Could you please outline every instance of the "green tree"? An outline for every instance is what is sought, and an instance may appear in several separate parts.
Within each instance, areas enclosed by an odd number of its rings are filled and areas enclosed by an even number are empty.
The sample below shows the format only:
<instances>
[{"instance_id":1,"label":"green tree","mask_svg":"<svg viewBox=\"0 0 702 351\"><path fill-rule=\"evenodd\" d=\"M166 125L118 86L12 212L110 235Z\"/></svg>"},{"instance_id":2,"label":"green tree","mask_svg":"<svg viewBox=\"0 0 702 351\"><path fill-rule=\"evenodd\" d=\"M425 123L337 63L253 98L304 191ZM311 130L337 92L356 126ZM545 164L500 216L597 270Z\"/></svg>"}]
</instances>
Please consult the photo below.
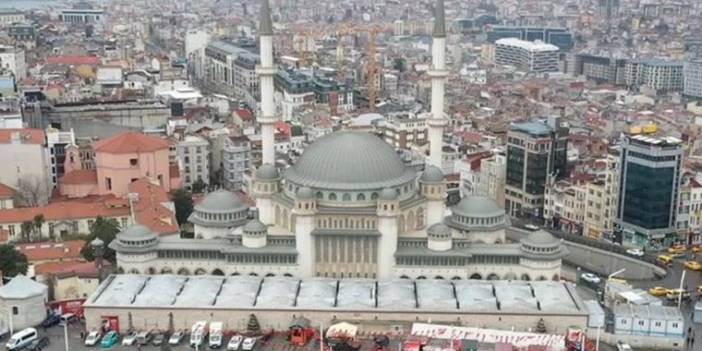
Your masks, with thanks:
<instances>
[{"instance_id":1,"label":"green tree","mask_svg":"<svg viewBox=\"0 0 702 351\"><path fill-rule=\"evenodd\" d=\"M173 202L175 207L176 217L178 224L181 225L187 222L188 217L189 217L193 210L193 202L191 193L184 189L177 189L171 193L171 199Z\"/></svg>"},{"instance_id":2,"label":"green tree","mask_svg":"<svg viewBox=\"0 0 702 351\"><path fill-rule=\"evenodd\" d=\"M256 334L260 332L261 328L256 316L254 314L250 314L249 319L247 326L247 331L253 334Z\"/></svg>"},{"instance_id":3,"label":"green tree","mask_svg":"<svg viewBox=\"0 0 702 351\"><path fill-rule=\"evenodd\" d=\"M18 274L26 274L28 267L27 257L21 252L16 250L13 244L0 244L0 268L3 276L12 277L16 276Z\"/></svg>"},{"instance_id":4,"label":"green tree","mask_svg":"<svg viewBox=\"0 0 702 351\"><path fill-rule=\"evenodd\" d=\"M81 250L81 253L86 260L93 261L95 257L91 243L96 238L100 238L105 244L104 254L103 258L115 264L115 251L109 248L109 244L115 239L116 235L121 231L117 220L111 218L107 219L102 217L97 217L90 229L91 233L86 237L86 242Z\"/></svg>"},{"instance_id":5,"label":"green tree","mask_svg":"<svg viewBox=\"0 0 702 351\"><path fill-rule=\"evenodd\" d=\"M405 59L401 58L395 58L393 64L393 68L398 71L400 72L404 72L406 69L406 63Z\"/></svg>"},{"instance_id":6,"label":"green tree","mask_svg":"<svg viewBox=\"0 0 702 351\"><path fill-rule=\"evenodd\" d=\"M194 182L193 183L191 187L193 193L201 193L206 189L207 185L202 179L199 179Z\"/></svg>"}]
</instances>

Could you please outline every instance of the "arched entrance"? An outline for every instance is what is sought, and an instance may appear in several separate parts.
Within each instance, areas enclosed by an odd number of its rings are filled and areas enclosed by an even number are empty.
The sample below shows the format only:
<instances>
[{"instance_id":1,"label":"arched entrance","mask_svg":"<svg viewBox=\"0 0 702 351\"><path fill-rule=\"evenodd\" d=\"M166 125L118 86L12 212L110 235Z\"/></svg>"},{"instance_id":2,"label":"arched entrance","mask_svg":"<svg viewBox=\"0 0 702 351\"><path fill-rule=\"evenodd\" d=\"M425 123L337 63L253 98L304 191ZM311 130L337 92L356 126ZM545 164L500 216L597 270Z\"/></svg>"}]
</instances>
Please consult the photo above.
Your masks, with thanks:
<instances>
[{"instance_id":1,"label":"arched entrance","mask_svg":"<svg viewBox=\"0 0 702 351\"><path fill-rule=\"evenodd\" d=\"M156 274L156 269L152 267L149 267L147 271L149 275L150 274L151 275Z\"/></svg>"},{"instance_id":2,"label":"arched entrance","mask_svg":"<svg viewBox=\"0 0 702 351\"><path fill-rule=\"evenodd\" d=\"M512 272L509 272L505 274L504 277L505 280L516 280L517 278L516 274Z\"/></svg>"},{"instance_id":3,"label":"arched entrance","mask_svg":"<svg viewBox=\"0 0 702 351\"><path fill-rule=\"evenodd\" d=\"M499 280L499 276L497 274L493 273L492 273L487 276L487 280Z\"/></svg>"},{"instance_id":4,"label":"arched entrance","mask_svg":"<svg viewBox=\"0 0 702 351\"><path fill-rule=\"evenodd\" d=\"M253 273L253 272L248 275L250 276L258 276L258 274L257 273Z\"/></svg>"},{"instance_id":5,"label":"arched entrance","mask_svg":"<svg viewBox=\"0 0 702 351\"><path fill-rule=\"evenodd\" d=\"M201 268L199 268L195 270L194 274L197 275L205 275L207 273L205 269Z\"/></svg>"},{"instance_id":6,"label":"arched entrance","mask_svg":"<svg viewBox=\"0 0 702 351\"><path fill-rule=\"evenodd\" d=\"M292 277L292 274L288 273L286 273L282 276L287 277Z\"/></svg>"},{"instance_id":7,"label":"arched entrance","mask_svg":"<svg viewBox=\"0 0 702 351\"><path fill-rule=\"evenodd\" d=\"M129 274L140 274L140 273L137 269L133 268L129 270Z\"/></svg>"},{"instance_id":8,"label":"arched entrance","mask_svg":"<svg viewBox=\"0 0 702 351\"><path fill-rule=\"evenodd\" d=\"M177 274L182 275L190 275L190 273L188 269L184 268L180 268L177 272Z\"/></svg>"},{"instance_id":9,"label":"arched entrance","mask_svg":"<svg viewBox=\"0 0 702 351\"><path fill-rule=\"evenodd\" d=\"M450 279L452 280L461 280L461 277L457 276L455 276Z\"/></svg>"},{"instance_id":10,"label":"arched entrance","mask_svg":"<svg viewBox=\"0 0 702 351\"><path fill-rule=\"evenodd\" d=\"M539 281L543 281L548 280L545 276L541 275L543 276L539 276L537 280Z\"/></svg>"},{"instance_id":11,"label":"arched entrance","mask_svg":"<svg viewBox=\"0 0 702 351\"><path fill-rule=\"evenodd\" d=\"M426 279L426 277L422 275L423 276L420 276L415 279L420 280Z\"/></svg>"},{"instance_id":12,"label":"arched entrance","mask_svg":"<svg viewBox=\"0 0 702 351\"><path fill-rule=\"evenodd\" d=\"M224 276L225 274L222 270L218 269L214 269L211 274L217 276Z\"/></svg>"},{"instance_id":13,"label":"arched entrance","mask_svg":"<svg viewBox=\"0 0 702 351\"><path fill-rule=\"evenodd\" d=\"M410 279L407 275L403 275L399 277L401 278L399 279Z\"/></svg>"},{"instance_id":14,"label":"arched entrance","mask_svg":"<svg viewBox=\"0 0 702 351\"><path fill-rule=\"evenodd\" d=\"M530 281L531 279L529 275L527 274L523 274L522 273L521 280L526 281Z\"/></svg>"},{"instance_id":15,"label":"arched entrance","mask_svg":"<svg viewBox=\"0 0 702 351\"><path fill-rule=\"evenodd\" d=\"M125 272L123 268L121 267L119 267L117 271L118 274L124 274Z\"/></svg>"},{"instance_id":16,"label":"arched entrance","mask_svg":"<svg viewBox=\"0 0 702 351\"><path fill-rule=\"evenodd\" d=\"M172 268L168 267L165 267L161 269L161 274L171 274L173 273Z\"/></svg>"},{"instance_id":17,"label":"arched entrance","mask_svg":"<svg viewBox=\"0 0 702 351\"><path fill-rule=\"evenodd\" d=\"M268 273L264 276L267 277L275 277L275 274L273 273Z\"/></svg>"},{"instance_id":18,"label":"arched entrance","mask_svg":"<svg viewBox=\"0 0 702 351\"><path fill-rule=\"evenodd\" d=\"M482 274L476 273L472 274L469 278L470 279L477 280L481 280L483 279L481 275Z\"/></svg>"},{"instance_id":19,"label":"arched entrance","mask_svg":"<svg viewBox=\"0 0 702 351\"><path fill-rule=\"evenodd\" d=\"M442 280L445 278L442 276L438 275L434 277L434 279L438 279Z\"/></svg>"},{"instance_id":20,"label":"arched entrance","mask_svg":"<svg viewBox=\"0 0 702 351\"><path fill-rule=\"evenodd\" d=\"M560 281L560 278L558 274L554 274L552 278L553 281Z\"/></svg>"},{"instance_id":21,"label":"arched entrance","mask_svg":"<svg viewBox=\"0 0 702 351\"><path fill-rule=\"evenodd\" d=\"M241 274L237 272L235 272L230 275L231 276L238 276Z\"/></svg>"}]
</instances>

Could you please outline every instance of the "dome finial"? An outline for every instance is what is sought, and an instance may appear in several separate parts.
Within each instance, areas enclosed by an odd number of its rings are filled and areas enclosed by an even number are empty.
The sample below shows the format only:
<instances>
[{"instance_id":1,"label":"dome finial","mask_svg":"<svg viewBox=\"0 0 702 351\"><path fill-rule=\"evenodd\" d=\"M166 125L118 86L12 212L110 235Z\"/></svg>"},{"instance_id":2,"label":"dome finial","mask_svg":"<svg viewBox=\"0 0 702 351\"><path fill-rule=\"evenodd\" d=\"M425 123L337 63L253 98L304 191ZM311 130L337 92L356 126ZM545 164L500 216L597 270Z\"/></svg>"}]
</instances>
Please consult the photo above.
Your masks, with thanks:
<instances>
[{"instance_id":1,"label":"dome finial","mask_svg":"<svg viewBox=\"0 0 702 351\"><path fill-rule=\"evenodd\" d=\"M262 0L262 3L260 12L259 31L259 36L273 36L273 30L271 16L270 11L269 0Z\"/></svg>"},{"instance_id":2,"label":"dome finial","mask_svg":"<svg viewBox=\"0 0 702 351\"><path fill-rule=\"evenodd\" d=\"M433 37L437 38L441 38L446 37L445 18L444 4L444 0L438 0L434 8L434 22Z\"/></svg>"}]
</instances>

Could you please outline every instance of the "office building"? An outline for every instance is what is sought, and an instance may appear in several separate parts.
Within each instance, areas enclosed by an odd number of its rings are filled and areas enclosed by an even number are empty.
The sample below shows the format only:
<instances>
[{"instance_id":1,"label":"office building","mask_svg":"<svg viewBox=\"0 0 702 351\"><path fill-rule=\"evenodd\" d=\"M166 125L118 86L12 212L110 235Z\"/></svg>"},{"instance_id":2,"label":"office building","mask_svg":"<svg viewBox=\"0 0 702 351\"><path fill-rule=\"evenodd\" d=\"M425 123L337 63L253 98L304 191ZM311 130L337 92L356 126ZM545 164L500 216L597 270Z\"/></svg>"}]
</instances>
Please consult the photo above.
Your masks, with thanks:
<instances>
[{"instance_id":1,"label":"office building","mask_svg":"<svg viewBox=\"0 0 702 351\"><path fill-rule=\"evenodd\" d=\"M626 85L626 66L627 60L624 58L619 58L609 54L599 54L581 53L576 56L576 65L575 74L582 75L589 79L593 80L599 83L603 83L617 85Z\"/></svg>"},{"instance_id":2,"label":"office building","mask_svg":"<svg viewBox=\"0 0 702 351\"><path fill-rule=\"evenodd\" d=\"M7 27L15 23L25 22L26 18L23 12L13 8L4 8L0 10L0 27Z\"/></svg>"},{"instance_id":3,"label":"office building","mask_svg":"<svg viewBox=\"0 0 702 351\"><path fill-rule=\"evenodd\" d=\"M510 38L498 40L495 45L495 63L502 65L509 65L528 72L542 73L559 71L559 48L553 45L540 42L533 42Z\"/></svg>"},{"instance_id":4,"label":"office building","mask_svg":"<svg viewBox=\"0 0 702 351\"><path fill-rule=\"evenodd\" d=\"M100 9L94 9L89 5L87 6L81 6L81 8L66 9L61 11L59 18L62 22L73 23L96 24L103 23L105 19L105 15L104 10Z\"/></svg>"},{"instance_id":5,"label":"office building","mask_svg":"<svg viewBox=\"0 0 702 351\"><path fill-rule=\"evenodd\" d=\"M647 135L636 134L624 136L620 161L619 194L619 202L615 228L621 237L624 245L650 248L665 247L676 241L676 217L678 210L680 184L684 151L680 140L672 137L662 137Z\"/></svg>"},{"instance_id":6,"label":"office building","mask_svg":"<svg viewBox=\"0 0 702 351\"><path fill-rule=\"evenodd\" d=\"M567 176L567 140L569 128L560 122L559 118L551 117L548 123L540 122L530 122L513 124L508 132L505 196L505 208L508 214L514 216L528 216L541 217L543 213L545 187L548 175L552 175L557 179Z\"/></svg>"},{"instance_id":7,"label":"office building","mask_svg":"<svg viewBox=\"0 0 702 351\"><path fill-rule=\"evenodd\" d=\"M27 71L26 63L25 58L25 53L23 49L9 46L4 46L0 45L0 68L7 70L13 73L15 78L15 81L18 82L22 80L26 77Z\"/></svg>"},{"instance_id":8,"label":"office building","mask_svg":"<svg viewBox=\"0 0 702 351\"><path fill-rule=\"evenodd\" d=\"M258 81L255 68L260 60L259 56L251 51L252 45L249 41L243 40L232 42L221 40L213 40L207 44L204 50L205 62L205 82L208 88L218 93L238 98L244 100L247 104L253 108L256 106L256 98L258 95Z\"/></svg>"},{"instance_id":9,"label":"office building","mask_svg":"<svg viewBox=\"0 0 702 351\"><path fill-rule=\"evenodd\" d=\"M683 90L683 61L652 59L642 59L640 60L631 60L627 61L625 69L626 73L626 85L631 89L637 89L642 87L646 87L658 93L663 93Z\"/></svg>"},{"instance_id":10,"label":"office building","mask_svg":"<svg viewBox=\"0 0 702 351\"><path fill-rule=\"evenodd\" d=\"M685 59L683 68L684 84L683 94L688 98L696 100L702 100L702 55L695 57L689 57Z\"/></svg>"},{"instance_id":11,"label":"office building","mask_svg":"<svg viewBox=\"0 0 702 351\"><path fill-rule=\"evenodd\" d=\"M514 38L527 41L539 41L557 46L562 51L568 51L574 47L574 40L573 36L567 29L563 28L527 27L529 26L494 26L487 34L487 41L495 44L498 40L508 38Z\"/></svg>"}]
</instances>

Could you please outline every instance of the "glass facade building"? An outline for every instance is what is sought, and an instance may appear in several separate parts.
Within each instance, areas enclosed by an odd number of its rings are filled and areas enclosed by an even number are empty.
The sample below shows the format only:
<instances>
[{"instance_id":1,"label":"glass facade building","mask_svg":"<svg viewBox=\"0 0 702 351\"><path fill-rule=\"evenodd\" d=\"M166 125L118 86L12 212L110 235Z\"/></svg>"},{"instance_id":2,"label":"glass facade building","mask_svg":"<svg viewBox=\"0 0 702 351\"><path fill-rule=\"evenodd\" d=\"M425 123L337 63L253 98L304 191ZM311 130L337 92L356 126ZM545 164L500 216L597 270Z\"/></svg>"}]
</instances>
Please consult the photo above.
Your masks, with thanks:
<instances>
[{"instance_id":1,"label":"glass facade building","mask_svg":"<svg viewBox=\"0 0 702 351\"><path fill-rule=\"evenodd\" d=\"M568 51L574 47L574 39L572 34L565 28L528 27L524 26L494 26L491 30L487 32L487 41L493 43L500 39L509 38L515 38L528 41L540 41L557 46L562 51Z\"/></svg>"},{"instance_id":2,"label":"glass facade building","mask_svg":"<svg viewBox=\"0 0 702 351\"><path fill-rule=\"evenodd\" d=\"M672 137L658 137L639 135L626 136L622 146L622 155L620 160L619 203L616 224L621 233L624 245L651 248L655 248L670 245L676 238L676 217L679 198L679 192L683 152L680 140Z\"/></svg>"}]
</instances>

